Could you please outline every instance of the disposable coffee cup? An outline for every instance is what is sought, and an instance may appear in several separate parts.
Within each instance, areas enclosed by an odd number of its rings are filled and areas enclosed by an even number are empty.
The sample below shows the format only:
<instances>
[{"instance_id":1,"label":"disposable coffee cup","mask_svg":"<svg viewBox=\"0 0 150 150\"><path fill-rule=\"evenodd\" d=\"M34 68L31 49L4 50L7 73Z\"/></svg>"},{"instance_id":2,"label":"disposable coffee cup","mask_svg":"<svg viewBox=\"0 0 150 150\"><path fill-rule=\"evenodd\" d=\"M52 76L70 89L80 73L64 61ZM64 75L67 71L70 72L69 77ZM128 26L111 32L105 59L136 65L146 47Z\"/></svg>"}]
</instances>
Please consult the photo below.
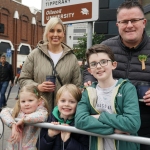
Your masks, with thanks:
<instances>
[{"instance_id":1,"label":"disposable coffee cup","mask_svg":"<svg viewBox=\"0 0 150 150\"><path fill-rule=\"evenodd\" d=\"M143 100L143 96L145 96L145 94L149 89L150 91L150 84L141 84L137 86L137 92L139 101L144 102Z\"/></svg>"},{"instance_id":2,"label":"disposable coffee cup","mask_svg":"<svg viewBox=\"0 0 150 150\"><path fill-rule=\"evenodd\" d=\"M46 81L49 81L54 83L55 85L56 77L53 75L47 75L46 77Z\"/></svg>"}]
</instances>

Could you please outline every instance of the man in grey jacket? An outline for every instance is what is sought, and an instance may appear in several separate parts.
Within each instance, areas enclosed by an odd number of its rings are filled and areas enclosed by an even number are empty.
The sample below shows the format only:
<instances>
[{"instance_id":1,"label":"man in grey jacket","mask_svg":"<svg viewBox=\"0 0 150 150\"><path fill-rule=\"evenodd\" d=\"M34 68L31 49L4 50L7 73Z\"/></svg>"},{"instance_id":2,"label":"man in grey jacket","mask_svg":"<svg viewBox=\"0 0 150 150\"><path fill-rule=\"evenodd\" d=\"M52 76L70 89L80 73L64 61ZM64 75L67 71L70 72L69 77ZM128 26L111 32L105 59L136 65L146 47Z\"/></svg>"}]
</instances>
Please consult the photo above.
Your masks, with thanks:
<instances>
[{"instance_id":1,"label":"man in grey jacket","mask_svg":"<svg viewBox=\"0 0 150 150\"><path fill-rule=\"evenodd\" d=\"M118 26L119 35L102 42L102 44L104 44L110 47L114 53L115 54L115 58L118 63L118 64L117 68L113 71L113 77L116 78L127 78L136 86L142 83L146 84L150 83L150 61L149 57L150 49L150 39L147 35L145 31L145 27L147 21L144 16L144 11L142 7L138 2L127 1L123 3L122 3L117 10L117 21L116 25ZM141 127L138 133L139 136L148 137L150 138L150 89L149 92L148 90L143 98L145 100L142 102L139 101L141 120ZM85 69L83 77L84 79L84 85L87 86L91 84L91 82L95 80L93 76L90 75L87 71L87 69ZM143 71L142 68L142 64L140 60L139 59L139 55L143 55L147 56L147 59L145 63L146 67ZM141 144L141 150L150 150L150 146Z\"/></svg>"}]
</instances>

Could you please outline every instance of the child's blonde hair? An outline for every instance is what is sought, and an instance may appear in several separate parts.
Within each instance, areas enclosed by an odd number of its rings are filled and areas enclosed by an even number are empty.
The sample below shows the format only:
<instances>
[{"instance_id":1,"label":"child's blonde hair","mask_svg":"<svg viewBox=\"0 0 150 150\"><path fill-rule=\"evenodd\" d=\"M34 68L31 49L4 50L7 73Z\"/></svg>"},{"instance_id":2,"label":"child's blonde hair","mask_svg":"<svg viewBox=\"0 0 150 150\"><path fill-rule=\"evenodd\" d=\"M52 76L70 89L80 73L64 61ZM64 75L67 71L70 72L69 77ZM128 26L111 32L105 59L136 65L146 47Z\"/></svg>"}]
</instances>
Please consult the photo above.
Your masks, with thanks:
<instances>
[{"instance_id":1,"label":"child's blonde hair","mask_svg":"<svg viewBox=\"0 0 150 150\"><path fill-rule=\"evenodd\" d=\"M56 97L56 101L57 103L60 97L61 97L62 93L67 91L68 92L77 100L78 103L81 99L81 91L80 90L76 85L72 84L66 84L64 85L57 91Z\"/></svg>"},{"instance_id":2,"label":"child's blonde hair","mask_svg":"<svg viewBox=\"0 0 150 150\"><path fill-rule=\"evenodd\" d=\"M38 90L37 86L29 85L25 85L27 86L22 87L19 93L18 98L19 98L16 103L13 110L12 115L13 118L16 118L17 117L19 113L21 108L20 105L20 94L23 92L29 92L35 95L36 98L40 100L40 99L43 100L44 104L43 102L45 108L46 108L49 114L49 109L47 100L41 96L41 92Z\"/></svg>"}]
</instances>

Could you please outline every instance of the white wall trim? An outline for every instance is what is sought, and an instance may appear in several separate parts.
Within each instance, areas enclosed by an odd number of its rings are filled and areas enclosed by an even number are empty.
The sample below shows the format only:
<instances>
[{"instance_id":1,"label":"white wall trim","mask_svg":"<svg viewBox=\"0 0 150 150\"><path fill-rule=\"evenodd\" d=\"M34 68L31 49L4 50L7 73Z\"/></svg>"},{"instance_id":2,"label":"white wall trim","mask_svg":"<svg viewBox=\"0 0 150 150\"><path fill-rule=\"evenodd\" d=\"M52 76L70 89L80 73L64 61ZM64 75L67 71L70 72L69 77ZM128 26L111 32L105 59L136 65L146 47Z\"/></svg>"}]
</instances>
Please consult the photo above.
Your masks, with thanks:
<instances>
[{"instance_id":1,"label":"white wall trim","mask_svg":"<svg viewBox=\"0 0 150 150\"><path fill-rule=\"evenodd\" d=\"M14 50L14 47L11 41L9 40L0 39L0 44L1 42L8 43L9 43L11 47L11 50Z\"/></svg>"},{"instance_id":2,"label":"white wall trim","mask_svg":"<svg viewBox=\"0 0 150 150\"><path fill-rule=\"evenodd\" d=\"M28 46L31 53L32 50L30 45L25 43L20 43L18 47L17 51L20 51L21 46Z\"/></svg>"}]
</instances>

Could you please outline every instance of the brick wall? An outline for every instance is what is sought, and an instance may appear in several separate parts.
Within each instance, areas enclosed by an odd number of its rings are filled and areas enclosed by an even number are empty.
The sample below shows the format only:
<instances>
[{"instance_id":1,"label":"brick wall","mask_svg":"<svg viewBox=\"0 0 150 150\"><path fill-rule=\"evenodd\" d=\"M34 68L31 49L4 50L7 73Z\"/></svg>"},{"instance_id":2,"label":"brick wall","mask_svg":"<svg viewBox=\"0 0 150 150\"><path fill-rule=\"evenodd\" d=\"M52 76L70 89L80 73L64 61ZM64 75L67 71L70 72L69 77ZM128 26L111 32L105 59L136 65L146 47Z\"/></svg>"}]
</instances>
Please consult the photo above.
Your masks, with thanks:
<instances>
[{"instance_id":1,"label":"brick wall","mask_svg":"<svg viewBox=\"0 0 150 150\"><path fill-rule=\"evenodd\" d=\"M39 12L36 14L35 15L31 13L29 7L23 5L17 2L16 2L9 0L0 0L0 23L3 24L4 24L4 33L0 33L0 40L10 40L14 47L14 50L12 56L12 62L15 74L17 69L16 67L17 61L17 54L21 53L18 51L17 50L20 44L21 43L25 43L30 45L32 49L34 49L39 41L42 40L43 33L44 31L44 27L43 27L41 22L42 18L41 13ZM18 11L19 17L19 19L14 19L14 15L15 11ZM36 21L36 25L34 25L30 22L32 22L32 17L35 17ZM0 46L0 50L1 52L1 48Z\"/></svg>"},{"instance_id":2,"label":"brick wall","mask_svg":"<svg viewBox=\"0 0 150 150\"><path fill-rule=\"evenodd\" d=\"M41 13L39 12L35 15L30 12L29 7L27 7L21 4L17 3L13 1L7 0L0 0L0 23L3 23L5 28L4 33L0 33L0 38L8 39L8 40L12 41L13 44L18 44L21 42L30 44L32 47L33 48L35 47L38 41L42 39L42 36L44 27L42 27L41 22ZM14 34L15 34L13 29L15 28L15 23L14 14L15 10L17 10L19 14L19 19L17 19L17 43L14 43ZM37 22L36 22L37 24L36 25L32 25L31 22L32 21L32 17L35 17ZM37 36L34 40L33 42L31 39L33 37L35 37L36 34ZM33 34L33 30L35 30L34 32Z\"/></svg>"}]
</instances>

